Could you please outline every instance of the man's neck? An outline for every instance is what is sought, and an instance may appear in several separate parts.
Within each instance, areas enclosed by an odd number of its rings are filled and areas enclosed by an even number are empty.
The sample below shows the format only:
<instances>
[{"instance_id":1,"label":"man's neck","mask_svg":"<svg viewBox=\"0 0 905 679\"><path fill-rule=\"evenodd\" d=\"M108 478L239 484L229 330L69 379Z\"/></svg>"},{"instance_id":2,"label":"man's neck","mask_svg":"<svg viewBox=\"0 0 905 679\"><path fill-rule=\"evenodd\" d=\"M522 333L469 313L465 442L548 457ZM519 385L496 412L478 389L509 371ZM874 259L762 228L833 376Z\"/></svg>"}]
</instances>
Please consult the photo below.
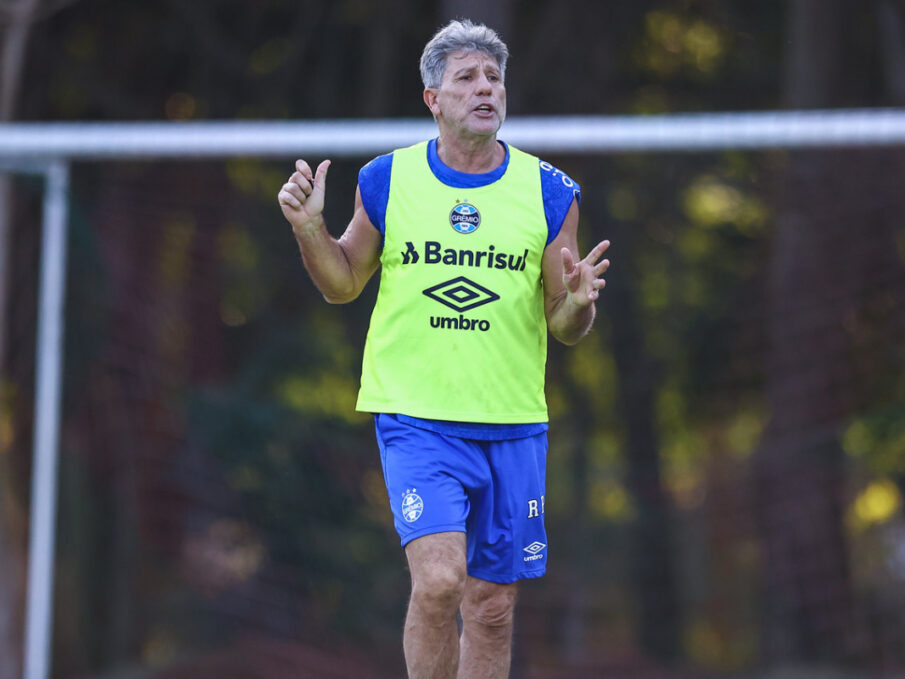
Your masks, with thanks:
<instances>
[{"instance_id":1,"label":"man's neck","mask_svg":"<svg viewBox=\"0 0 905 679\"><path fill-rule=\"evenodd\" d=\"M463 140L441 133L437 143L437 152L440 159L443 163L454 170L465 173L478 174L489 172L500 166L505 159L505 148L497 141L495 136L469 140Z\"/></svg>"}]
</instances>

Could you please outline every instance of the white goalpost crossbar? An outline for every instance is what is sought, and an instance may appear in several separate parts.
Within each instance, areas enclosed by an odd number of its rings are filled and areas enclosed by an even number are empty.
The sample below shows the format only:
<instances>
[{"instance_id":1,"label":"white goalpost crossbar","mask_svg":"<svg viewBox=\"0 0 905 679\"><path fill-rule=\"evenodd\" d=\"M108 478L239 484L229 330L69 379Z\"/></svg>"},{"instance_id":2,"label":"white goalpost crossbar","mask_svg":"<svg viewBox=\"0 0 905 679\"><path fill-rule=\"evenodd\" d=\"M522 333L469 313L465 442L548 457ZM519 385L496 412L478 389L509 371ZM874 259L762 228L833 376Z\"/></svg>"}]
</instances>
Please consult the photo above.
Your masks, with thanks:
<instances>
[{"instance_id":1,"label":"white goalpost crossbar","mask_svg":"<svg viewBox=\"0 0 905 679\"><path fill-rule=\"evenodd\" d=\"M57 485L66 285L66 241L70 164L77 161L178 160L219 159L243 156L290 159L299 156L366 157L387 152L436 135L436 125L428 119L399 119L391 120L353 120L189 122L124 123L120 122L29 123L0 124L0 172L44 175L43 229L37 336L34 435L24 666L24 679L46 679L50 676ZM861 109L854 110L679 114L640 116L580 116L514 117L506 121L499 137L532 153L581 154L672 152L708 152L732 149L762 150L905 145L905 109Z\"/></svg>"},{"instance_id":2,"label":"white goalpost crossbar","mask_svg":"<svg viewBox=\"0 0 905 679\"><path fill-rule=\"evenodd\" d=\"M434 122L423 119L357 120L265 121L117 123L25 123L0 125L0 159L66 158L72 160L99 160L220 158L237 156L288 157L295 153L362 156L383 153L436 135ZM805 111L616 116L514 117L506 121L499 135L514 145L536 153L588 154L622 152L713 151L723 149L752 149L895 145L905 143L905 108L837 111Z\"/></svg>"}]
</instances>

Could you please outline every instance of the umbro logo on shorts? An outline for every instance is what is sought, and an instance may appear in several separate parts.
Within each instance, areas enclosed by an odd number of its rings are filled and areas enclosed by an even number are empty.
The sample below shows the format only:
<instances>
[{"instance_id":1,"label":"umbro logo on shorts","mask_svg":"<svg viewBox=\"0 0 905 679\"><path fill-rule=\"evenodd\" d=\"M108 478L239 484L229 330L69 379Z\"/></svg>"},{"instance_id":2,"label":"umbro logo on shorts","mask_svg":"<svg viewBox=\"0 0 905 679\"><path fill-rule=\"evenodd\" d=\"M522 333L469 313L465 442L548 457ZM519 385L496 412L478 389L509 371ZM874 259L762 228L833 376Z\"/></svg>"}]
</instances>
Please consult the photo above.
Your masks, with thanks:
<instances>
[{"instance_id":1,"label":"umbro logo on shorts","mask_svg":"<svg viewBox=\"0 0 905 679\"><path fill-rule=\"evenodd\" d=\"M524 561L527 562L538 560L543 558L544 556L541 552L545 549L547 545L539 541L535 541L522 549L531 556L524 557Z\"/></svg>"}]
</instances>

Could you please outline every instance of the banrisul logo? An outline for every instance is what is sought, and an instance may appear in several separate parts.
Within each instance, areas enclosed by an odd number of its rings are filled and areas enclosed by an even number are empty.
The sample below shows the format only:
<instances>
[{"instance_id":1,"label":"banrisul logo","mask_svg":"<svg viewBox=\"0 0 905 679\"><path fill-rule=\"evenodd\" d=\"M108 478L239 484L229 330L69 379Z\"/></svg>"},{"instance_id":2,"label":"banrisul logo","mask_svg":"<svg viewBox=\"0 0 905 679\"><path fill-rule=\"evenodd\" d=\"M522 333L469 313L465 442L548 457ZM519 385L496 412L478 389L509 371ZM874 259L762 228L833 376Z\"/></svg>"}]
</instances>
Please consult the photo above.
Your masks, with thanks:
<instances>
[{"instance_id":1,"label":"banrisul logo","mask_svg":"<svg viewBox=\"0 0 905 679\"><path fill-rule=\"evenodd\" d=\"M402 265L416 264L420 262L427 265L440 264L451 266L517 271L525 271L529 253L526 247L521 255L516 255L496 250L494 245L489 245L486 250L474 250L459 248L444 248L439 241L425 241L422 253L412 241L406 241L406 249L400 252Z\"/></svg>"},{"instance_id":2,"label":"banrisul logo","mask_svg":"<svg viewBox=\"0 0 905 679\"><path fill-rule=\"evenodd\" d=\"M466 202L462 202L456 204L452 209L449 216L449 220L453 229L462 234L469 234L475 232L480 225L481 221L480 213L475 206Z\"/></svg>"}]
</instances>

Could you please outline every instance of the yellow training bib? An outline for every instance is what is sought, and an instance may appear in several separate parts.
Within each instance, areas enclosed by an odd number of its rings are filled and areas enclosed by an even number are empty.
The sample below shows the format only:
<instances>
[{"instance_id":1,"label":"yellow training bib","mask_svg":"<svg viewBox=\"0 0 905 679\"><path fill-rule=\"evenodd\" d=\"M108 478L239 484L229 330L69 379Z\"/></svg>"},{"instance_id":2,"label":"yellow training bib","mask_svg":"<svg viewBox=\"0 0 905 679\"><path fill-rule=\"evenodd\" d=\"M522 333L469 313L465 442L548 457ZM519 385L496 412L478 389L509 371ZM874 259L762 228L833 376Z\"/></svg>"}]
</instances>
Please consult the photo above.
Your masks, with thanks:
<instances>
[{"instance_id":1,"label":"yellow training bib","mask_svg":"<svg viewBox=\"0 0 905 679\"><path fill-rule=\"evenodd\" d=\"M397 413L421 418L483 423L533 423L547 420L544 386L547 333L544 310L541 264L548 233L543 204L538 159L509 146L509 163L502 177L487 186L465 189L450 187L437 179L428 165L426 142L393 153L379 293L372 315L364 353L361 388L357 405L359 411Z\"/></svg>"}]
</instances>

